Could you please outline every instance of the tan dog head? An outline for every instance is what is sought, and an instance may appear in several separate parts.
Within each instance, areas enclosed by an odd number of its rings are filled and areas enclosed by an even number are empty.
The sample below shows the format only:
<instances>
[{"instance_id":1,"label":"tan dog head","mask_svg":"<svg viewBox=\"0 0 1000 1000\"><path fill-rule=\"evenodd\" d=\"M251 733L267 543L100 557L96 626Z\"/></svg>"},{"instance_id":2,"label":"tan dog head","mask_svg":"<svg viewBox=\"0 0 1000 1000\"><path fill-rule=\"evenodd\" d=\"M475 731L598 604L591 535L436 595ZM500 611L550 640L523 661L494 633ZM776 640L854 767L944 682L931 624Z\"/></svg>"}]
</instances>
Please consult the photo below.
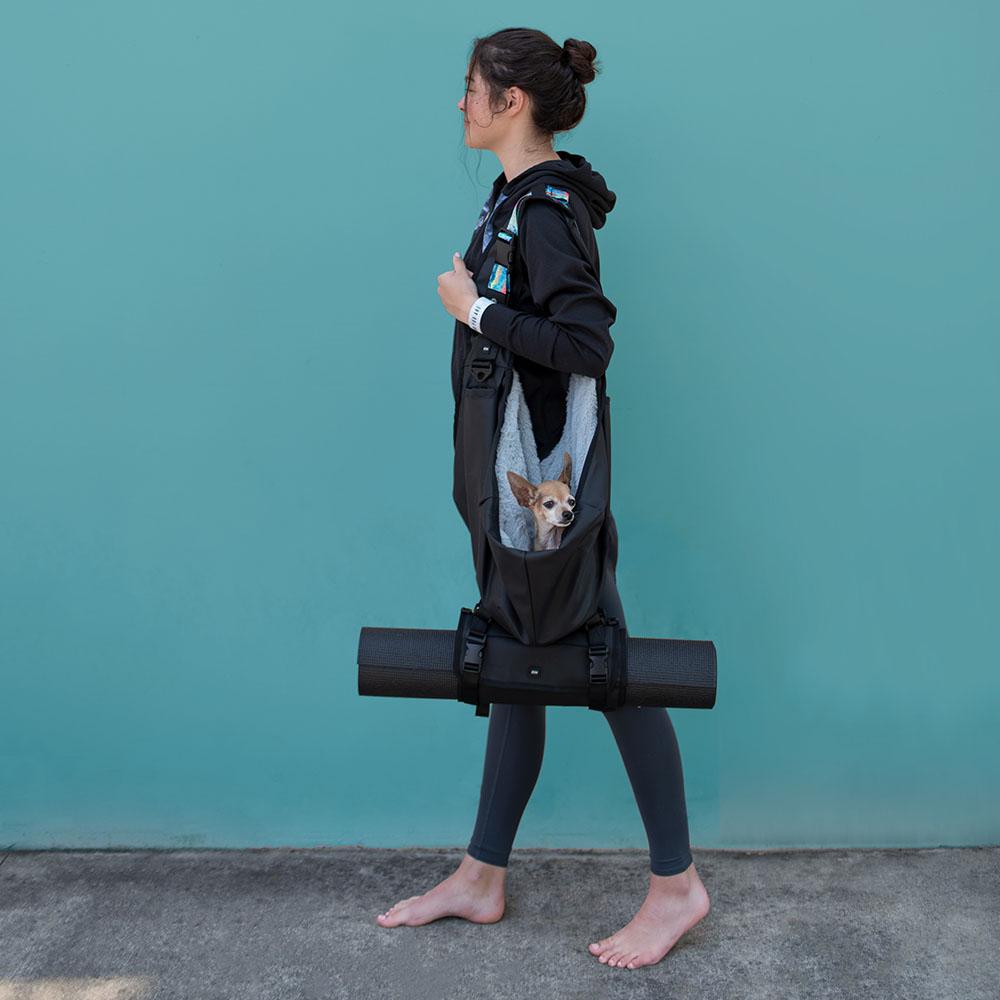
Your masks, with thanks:
<instances>
[{"instance_id":1,"label":"tan dog head","mask_svg":"<svg viewBox=\"0 0 1000 1000\"><path fill-rule=\"evenodd\" d=\"M562 469L557 479L543 481L536 486L515 472L508 470L507 477L513 494L519 504L531 510L536 522L535 550L558 548L563 530L573 521L576 502L569 489L571 478L571 455L564 451L564 461Z\"/></svg>"}]
</instances>

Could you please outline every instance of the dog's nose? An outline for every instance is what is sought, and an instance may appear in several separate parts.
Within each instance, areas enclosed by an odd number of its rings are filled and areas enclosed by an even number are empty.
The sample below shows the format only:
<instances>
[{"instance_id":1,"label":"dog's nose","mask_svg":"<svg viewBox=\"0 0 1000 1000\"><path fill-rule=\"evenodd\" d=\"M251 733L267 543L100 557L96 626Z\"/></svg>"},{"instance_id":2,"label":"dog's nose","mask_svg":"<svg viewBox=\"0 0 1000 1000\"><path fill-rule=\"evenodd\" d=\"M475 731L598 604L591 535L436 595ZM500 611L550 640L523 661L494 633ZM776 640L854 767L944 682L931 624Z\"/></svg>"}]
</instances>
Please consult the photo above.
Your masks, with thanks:
<instances>
[{"instance_id":1,"label":"dog's nose","mask_svg":"<svg viewBox=\"0 0 1000 1000\"><path fill-rule=\"evenodd\" d=\"M569 511L564 511L562 517L564 522L569 523L573 518L573 512Z\"/></svg>"}]
</instances>

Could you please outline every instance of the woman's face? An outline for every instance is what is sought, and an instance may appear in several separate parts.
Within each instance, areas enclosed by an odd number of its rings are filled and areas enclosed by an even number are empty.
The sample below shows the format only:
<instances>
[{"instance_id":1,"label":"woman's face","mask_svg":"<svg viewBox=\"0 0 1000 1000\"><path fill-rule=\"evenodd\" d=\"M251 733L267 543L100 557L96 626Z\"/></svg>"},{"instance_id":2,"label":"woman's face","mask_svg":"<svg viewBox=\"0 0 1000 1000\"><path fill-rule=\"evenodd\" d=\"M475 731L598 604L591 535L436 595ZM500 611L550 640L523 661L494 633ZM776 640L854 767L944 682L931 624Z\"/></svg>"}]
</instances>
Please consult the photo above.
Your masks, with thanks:
<instances>
[{"instance_id":1,"label":"woman's face","mask_svg":"<svg viewBox=\"0 0 1000 1000\"><path fill-rule=\"evenodd\" d=\"M467 92L458 103L458 109L462 111L465 122L465 141L467 146L474 148L488 148L505 125L505 118L495 116L489 105L487 90L477 68L471 78L466 77Z\"/></svg>"}]
</instances>

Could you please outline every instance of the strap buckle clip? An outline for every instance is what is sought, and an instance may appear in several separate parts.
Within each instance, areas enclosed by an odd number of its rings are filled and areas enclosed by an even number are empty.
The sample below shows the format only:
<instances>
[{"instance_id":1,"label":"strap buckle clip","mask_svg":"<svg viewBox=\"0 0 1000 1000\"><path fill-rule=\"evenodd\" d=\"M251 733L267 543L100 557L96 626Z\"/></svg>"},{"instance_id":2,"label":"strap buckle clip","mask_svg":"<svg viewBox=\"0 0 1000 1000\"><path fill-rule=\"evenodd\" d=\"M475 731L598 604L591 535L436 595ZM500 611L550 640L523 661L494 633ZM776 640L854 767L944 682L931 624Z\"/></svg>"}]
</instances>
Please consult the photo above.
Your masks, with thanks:
<instances>
[{"instance_id":1,"label":"strap buckle clip","mask_svg":"<svg viewBox=\"0 0 1000 1000\"><path fill-rule=\"evenodd\" d=\"M590 667L590 682L604 684L608 683L608 672L607 663L608 647L603 641L589 645Z\"/></svg>"},{"instance_id":2,"label":"strap buckle clip","mask_svg":"<svg viewBox=\"0 0 1000 1000\"><path fill-rule=\"evenodd\" d=\"M463 662L463 671L477 674L481 671L483 653L485 645L485 637L470 633L466 638L464 661Z\"/></svg>"},{"instance_id":3,"label":"strap buckle clip","mask_svg":"<svg viewBox=\"0 0 1000 1000\"><path fill-rule=\"evenodd\" d=\"M491 360L477 358L471 361L470 367L474 376L478 382L482 382L491 376L494 368L494 362Z\"/></svg>"}]
</instances>

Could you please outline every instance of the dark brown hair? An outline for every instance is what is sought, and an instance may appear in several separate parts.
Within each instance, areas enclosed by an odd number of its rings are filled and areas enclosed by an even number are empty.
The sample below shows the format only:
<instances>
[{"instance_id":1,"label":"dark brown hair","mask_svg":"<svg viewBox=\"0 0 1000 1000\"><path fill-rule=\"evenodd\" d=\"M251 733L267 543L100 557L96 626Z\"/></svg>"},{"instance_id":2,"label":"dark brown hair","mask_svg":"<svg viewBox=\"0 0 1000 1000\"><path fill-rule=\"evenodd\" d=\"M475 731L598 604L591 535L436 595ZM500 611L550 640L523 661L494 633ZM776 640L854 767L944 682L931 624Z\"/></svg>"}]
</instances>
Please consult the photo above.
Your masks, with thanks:
<instances>
[{"instance_id":1,"label":"dark brown hair","mask_svg":"<svg viewBox=\"0 0 1000 1000\"><path fill-rule=\"evenodd\" d=\"M501 106L494 115L503 110L503 91L515 85L530 95L534 126L546 136L571 130L581 121L586 107L585 86L596 77L596 49L587 41L570 38L561 46L543 31L527 28L507 28L474 40L468 68L469 82L477 68L488 90L490 108Z\"/></svg>"}]
</instances>

